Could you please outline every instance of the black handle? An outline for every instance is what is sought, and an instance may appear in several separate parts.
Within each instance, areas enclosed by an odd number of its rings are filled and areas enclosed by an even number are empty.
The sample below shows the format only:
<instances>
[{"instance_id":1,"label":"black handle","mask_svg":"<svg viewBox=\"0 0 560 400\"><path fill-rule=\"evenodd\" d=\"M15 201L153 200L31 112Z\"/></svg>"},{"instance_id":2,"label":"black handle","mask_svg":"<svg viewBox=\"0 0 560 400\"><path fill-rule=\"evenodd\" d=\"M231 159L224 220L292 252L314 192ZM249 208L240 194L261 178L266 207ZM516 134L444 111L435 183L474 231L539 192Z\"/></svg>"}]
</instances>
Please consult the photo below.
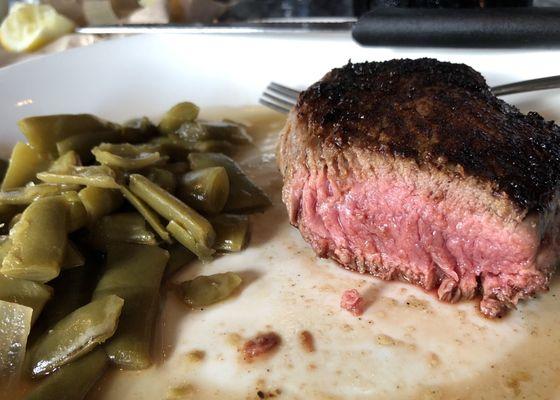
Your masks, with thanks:
<instances>
[{"instance_id":1,"label":"black handle","mask_svg":"<svg viewBox=\"0 0 560 400\"><path fill-rule=\"evenodd\" d=\"M377 8L361 17L354 26L352 34L357 43L370 46L414 46L447 47L504 48L531 47L560 47L560 8L555 7L531 8L458 9L387 8Z\"/></svg>"}]
</instances>

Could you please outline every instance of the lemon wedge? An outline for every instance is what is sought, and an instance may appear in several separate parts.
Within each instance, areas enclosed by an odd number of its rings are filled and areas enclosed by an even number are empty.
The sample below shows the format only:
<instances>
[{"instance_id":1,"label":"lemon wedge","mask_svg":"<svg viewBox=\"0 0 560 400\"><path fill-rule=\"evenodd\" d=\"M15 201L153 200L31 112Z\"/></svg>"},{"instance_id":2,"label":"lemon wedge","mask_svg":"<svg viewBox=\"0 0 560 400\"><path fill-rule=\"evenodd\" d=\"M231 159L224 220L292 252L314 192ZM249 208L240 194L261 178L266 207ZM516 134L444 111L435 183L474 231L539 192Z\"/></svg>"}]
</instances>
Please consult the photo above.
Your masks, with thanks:
<instances>
[{"instance_id":1,"label":"lemon wedge","mask_svg":"<svg viewBox=\"0 0 560 400\"><path fill-rule=\"evenodd\" d=\"M69 19L61 15L50 5L17 3L12 6L8 15L0 26L0 43L6 50L14 52L33 51L58 38L74 30L75 24Z\"/></svg>"}]
</instances>

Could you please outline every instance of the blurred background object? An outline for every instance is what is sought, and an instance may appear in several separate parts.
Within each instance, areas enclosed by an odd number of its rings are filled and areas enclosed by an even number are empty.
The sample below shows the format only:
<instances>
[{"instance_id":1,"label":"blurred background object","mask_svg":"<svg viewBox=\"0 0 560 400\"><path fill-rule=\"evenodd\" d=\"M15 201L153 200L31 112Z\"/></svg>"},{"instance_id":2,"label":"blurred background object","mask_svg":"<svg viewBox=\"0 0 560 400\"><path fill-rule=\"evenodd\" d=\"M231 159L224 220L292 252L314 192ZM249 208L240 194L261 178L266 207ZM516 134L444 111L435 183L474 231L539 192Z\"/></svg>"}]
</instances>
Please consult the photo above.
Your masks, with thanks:
<instances>
[{"instance_id":1,"label":"blurred background object","mask_svg":"<svg viewBox=\"0 0 560 400\"><path fill-rule=\"evenodd\" d=\"M0 21L7 15L8 9L8 0L0 0Z\"/></svg>"},{"instance_id":2,"label":"blurred background object","mask_svg":"<svg viewBox=\"0 0 560 400\"><path fill-rule=\"evenodd\" d=\"M40 39L30 44L19 46L6 46L12 50L20 48L26 51L33 50L54 40L52 44L47 45L41 52L58 51L69 47L85 45L104 38L104 36L92 36L85 33L106 34L139 33L169 27L177 31L185 29L195 33L197 29L206 32L206 28L219 27L221 33L248 25L248 31L261 32L271 30L302 33L308 30L333 30L347 32L359 17L375 8L416 9L462 9L514 7L542 7L553 6L560 7L560 0L339 0L335 1L331 0L17 0L22 2L53 6L57 13L73 21L82 35L67 35L55 41L57 36L69 32L69 24L61 23L64 29L49 28L46 33L38 34ZM15 4L16 0L0 0L0 21L5 18L11 5ZM13 57L0 52L0 66L13 61ZM35 23L36 18L31 18L31 22L21 19L22 24ZM21 31L30 30L29 26ZM52 16L52 20L61 20Z\"/></svg>"},{"instance_id":3,"label":"blurred background object","mask_svg":"<svg viewBox=\"0 0 560 400\"><path fill-rule=\"evenodd\" d=\"M26 3L17 2L11 6L8 14L5 18L0 26L0 42L5 49L12 52L17 52L34 51L55 40L65 35L74 31L75 26L74 22L70 19L57 12L55 8L48 4Z\"/></svg>"}]
</instances>

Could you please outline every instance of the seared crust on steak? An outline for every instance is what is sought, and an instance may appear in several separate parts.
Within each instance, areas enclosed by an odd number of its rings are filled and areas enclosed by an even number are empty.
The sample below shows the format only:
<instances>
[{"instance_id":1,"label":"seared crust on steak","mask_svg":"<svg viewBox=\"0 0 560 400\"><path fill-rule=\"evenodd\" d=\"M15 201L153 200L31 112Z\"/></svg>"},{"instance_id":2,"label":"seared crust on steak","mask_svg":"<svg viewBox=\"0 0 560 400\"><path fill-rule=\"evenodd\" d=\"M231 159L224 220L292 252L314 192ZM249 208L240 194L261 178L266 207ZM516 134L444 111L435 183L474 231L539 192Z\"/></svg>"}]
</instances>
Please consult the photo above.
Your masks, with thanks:
<instances>
[{"instance_id":1,"label":"seared crust on steak","mask_svg":"<svg viewBox=\"0 0 560 400\"><path fill-rule=\"evenodd\" d=\"M560 128L552 122L548 122L536 113L522 114L514 107L495 97L480 74L468 66L429 59L410 60L406 59L345 65L333 70L322 79L301 94L296 108L299 120L305 120L309 125L308 131L325 145L340 149L356 146L414 159L421 165L429 164L461 174L465 173L492 184L498 194L503 192L521 209L532 211L545 209L553 198L560 181Z\"/></svg>"},{"instance_id":2,"label":"seared crust on steak","mask_svg":"<svg viewBox=\"0 0 560 400\"><path fill-rule=\"evenodd\" d=\"M331 258L346 268L385 279L400 279L437 292L440 300L453 302L481 295L480 309L488 317L497 317L520 300L547 290L560 255L560 128L535 113L525 115L492 95L480 74L464 65L421 59L347 65L332 71L302 94L280 135L278 161L284 180L282 197L292 223L320 257Z\"/></svg>"}]
</instances>

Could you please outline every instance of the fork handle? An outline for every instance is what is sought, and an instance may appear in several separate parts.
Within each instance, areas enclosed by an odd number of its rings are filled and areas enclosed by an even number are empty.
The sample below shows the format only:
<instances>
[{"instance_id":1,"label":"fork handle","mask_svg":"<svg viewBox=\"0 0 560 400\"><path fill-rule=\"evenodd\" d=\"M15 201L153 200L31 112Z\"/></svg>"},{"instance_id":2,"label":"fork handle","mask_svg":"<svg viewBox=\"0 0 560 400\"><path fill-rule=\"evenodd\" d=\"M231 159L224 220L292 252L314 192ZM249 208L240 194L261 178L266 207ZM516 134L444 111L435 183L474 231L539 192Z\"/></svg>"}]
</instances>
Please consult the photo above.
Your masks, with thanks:
<instances>
[{"instance_id":1,"label":"fork handle","mask_svg":"<svg viewBox=\"0 0 560 400\"><path fill-rule=\"evenodd\" d=\"M360 18L355 25L352 32L354 39L362 45L373 46L413 46L446 47L498 48L537 47L560 46L560 7L525 7L512 8L461 9L391 8L376 8Z\"/></svg>"}]
</instances>

